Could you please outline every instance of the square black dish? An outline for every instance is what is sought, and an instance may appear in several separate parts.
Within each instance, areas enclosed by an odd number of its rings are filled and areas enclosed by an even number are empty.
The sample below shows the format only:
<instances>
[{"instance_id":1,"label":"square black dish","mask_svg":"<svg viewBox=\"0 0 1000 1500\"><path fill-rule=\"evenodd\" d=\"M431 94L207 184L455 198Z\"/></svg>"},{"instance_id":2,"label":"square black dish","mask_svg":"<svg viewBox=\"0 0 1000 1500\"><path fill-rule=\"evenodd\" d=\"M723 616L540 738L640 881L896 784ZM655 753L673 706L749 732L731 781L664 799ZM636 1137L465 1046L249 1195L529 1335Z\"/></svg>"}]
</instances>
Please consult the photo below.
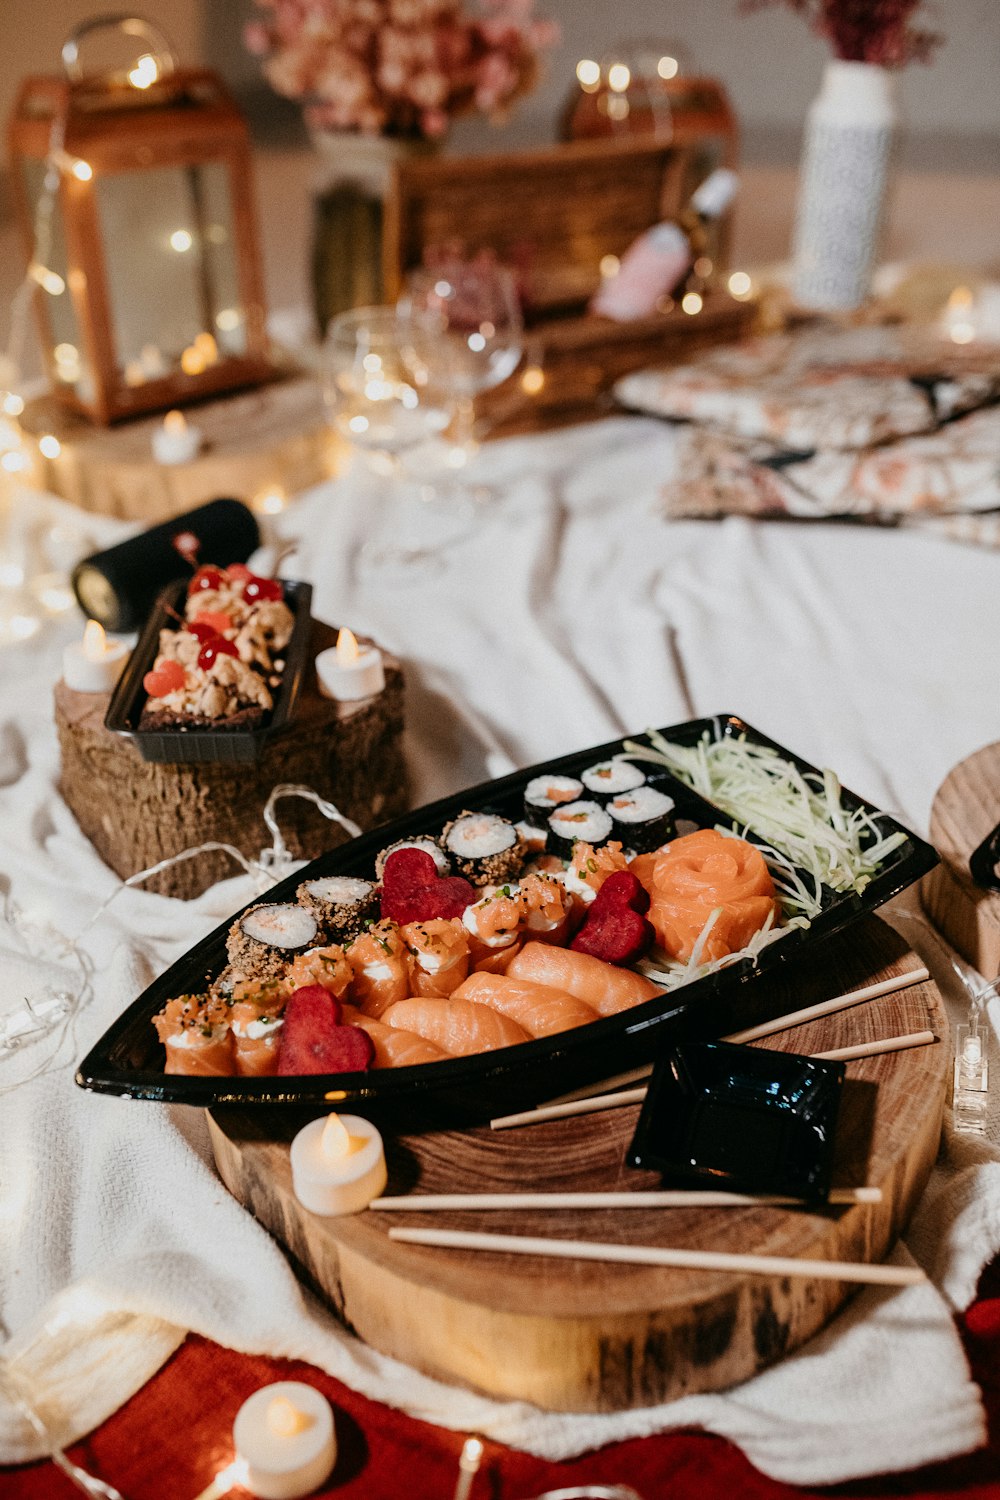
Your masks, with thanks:
<instances>
[{"instance_id":1,"label":"square black dish","mask_svg":"<svg viewBox=\"0 0 1000 1500\"><path fill-rule=\"evenodd\" d=\"M631 1166L659 1172L668 1186L713 1188L740 1193L781 1195L808 1200L826 1200L829 1191L836 1123L846 1065L753 1047L718 1043L679 1043L657 1062L626 1159Z\"/></svg>"},{"instance_id":2,"label":"square black dish","mask_svg":"<svg viewBox=\"0 0 1000 1500\"><path fill-rule=\"evenodd\" d=\"M762 951L755 962L748 957L620 1013L557 1034L486 1053L374 1072L316 1076L202 1077L165 1075L164 1054L151 1020L170 998L201 989L225 968L228 919L163 974L116 1020L81 1064L75 1079L80 1086L129 1098L199 1105L256 1103L319 1106L332 1099L375 1113L402 1116L408 1125L450 1125L487 1120L650 1062L676 1041L718 1037L778 1013L754 1004L757 978L792 962L815 962L816 948L919 879L938 861L933 848L890 817L844 789L844 808L868 808L882 833L904 835L860 893L824 889L822 907L807 928L791 928ZM465 808L520 819L526 783L540 775L575 775L592 763L623 751L623 741L617 740L535 765L428 805L335 848L270 889L267 901L292 901L301 882L339 874L372 880L376 855L389 844L427 833L436 835ZM662 729L665 739L692 747L707 733L713 740L741 735L786 757L804 774L818 774L812 766L732 715L695 720ZM666 773L656 781L676 799L678 820L694 826L736 828L742 825Z\"/></svg>"},{"instance_id":3,"label":"square black dish","mask_svg":"<svg viewBox=\"0 0 1000 1500\"><path fill-rule=\"evenodd\" d=\"M271 712L263 724L255 728L228 728L218 727L139 729L147 695L142 681L158 655L160 630L175 624L186 594L186 582L179 579L161 591L112 695L105 718L106 728L133 740L145 761L177 764L203 762L246 763L258 760L269 737L289 721L308 667L312 586L303 582L282 580L285 602L295 617L292 635L284 654L285 665Z\"/></svg>"}]
</instances>

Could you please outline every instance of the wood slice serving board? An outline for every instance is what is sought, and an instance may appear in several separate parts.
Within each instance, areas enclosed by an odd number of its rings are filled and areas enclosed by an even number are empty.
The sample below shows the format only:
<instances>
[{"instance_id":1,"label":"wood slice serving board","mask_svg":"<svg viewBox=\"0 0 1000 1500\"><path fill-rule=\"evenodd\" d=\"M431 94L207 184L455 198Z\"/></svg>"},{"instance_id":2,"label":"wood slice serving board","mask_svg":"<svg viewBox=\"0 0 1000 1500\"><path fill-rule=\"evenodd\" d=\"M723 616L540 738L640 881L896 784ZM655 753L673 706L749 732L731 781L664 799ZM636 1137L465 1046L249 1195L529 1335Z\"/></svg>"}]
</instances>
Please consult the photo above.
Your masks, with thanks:
<instances>
[{"instance_id":1,"label":"wood slice serving board","mask_svg":"<svg viewBox=\"0 0 1000 1500\"><path fill-rule=\"evenodd\" d=\"M984 747L957 765L948 775L934 798L930 822L930 837L942 861L921 883L921 901L928 916L954 948L983 975L992 980L1000 971L1000 893L985 890L974 884L969 871L969 858L1000 821L1000 743Z\"/></svg>"},{"instance_id":2,"label":"wood slice serving board","mask_svg":"<svg viewBox=\"0 0 1000 1500\"><path fill-rule=\"evenodd\" d=\"M550 1410L615 1411L737 1383L792 1351L828 1321L854 1289L837 1282L617 1265L433 1249L389 1241L387 1229L399 1223L816 1258L877 1261L883 1259L906 1223L930 1172L939 1141L948 1061L947 1022L937 988L927 982L767 1039L763 1045L808 1052L930 1028L938 1044L848 1063L837 1140L835 1186L879 1185L883 1202L815 1212L770 1208L402 1214L368 1212L341 1219L322 1219L301 1208L292 1192L288 1142L304 1121L279 1110L215 1109L208 1116L216 1160L226 1186L283 1245L348 1327L371 1345L433 1375L498 1396L525 1399ZM659 1186L658 1178L622 1165L638 1113L636 1106L495 1133L485 1128L386 1139L390 1192L636 1189ZM770 975L767 1014L784 1013L918 965L901 938L875 918L868 918L849 935L823 948L823 967L805 976Z\"/></svg>"}]
</instances>

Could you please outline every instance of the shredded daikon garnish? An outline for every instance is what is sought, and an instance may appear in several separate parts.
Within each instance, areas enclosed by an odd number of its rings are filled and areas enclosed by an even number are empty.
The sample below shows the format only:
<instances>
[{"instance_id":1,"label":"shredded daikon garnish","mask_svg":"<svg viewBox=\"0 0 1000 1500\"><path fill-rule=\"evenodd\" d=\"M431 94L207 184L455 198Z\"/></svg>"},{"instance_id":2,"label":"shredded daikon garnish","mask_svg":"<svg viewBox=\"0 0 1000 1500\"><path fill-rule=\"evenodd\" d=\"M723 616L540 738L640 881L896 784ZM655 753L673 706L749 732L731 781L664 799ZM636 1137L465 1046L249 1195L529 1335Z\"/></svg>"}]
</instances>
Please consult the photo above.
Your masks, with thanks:
<instances>
[{"instance_id":1,"label":"shredded daikon garnish","mask_svg":"<svg viewBox=\"0 0 1000 1500\"><path fill-rule=\"evenodd\" d=\"M624 742L628 757L657 763L790 859L808 875L816 890L808 894L799 874L790 871L787 878L796 889L782 894L796 905L819 899L823 885L835 891L862 891L888 856L907 839L904 832L885 833L874 815L862 807L851 810L844 806L840 783L832 771L805 774L773 748L749 741L744 734L712 739L708 732L692 748L671 743L653 729L647 732L651 745Z\"/></svg>"}]
</instances>

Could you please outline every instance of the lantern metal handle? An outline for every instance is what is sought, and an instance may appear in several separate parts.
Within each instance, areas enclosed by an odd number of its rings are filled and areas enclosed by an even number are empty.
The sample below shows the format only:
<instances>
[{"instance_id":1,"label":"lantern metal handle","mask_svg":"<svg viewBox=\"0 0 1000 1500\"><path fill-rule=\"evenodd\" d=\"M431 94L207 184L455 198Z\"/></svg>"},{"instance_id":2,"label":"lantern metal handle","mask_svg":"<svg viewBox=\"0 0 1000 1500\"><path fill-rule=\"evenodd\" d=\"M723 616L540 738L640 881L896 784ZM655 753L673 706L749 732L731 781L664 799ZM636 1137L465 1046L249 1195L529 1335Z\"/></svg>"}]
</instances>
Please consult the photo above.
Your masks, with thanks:
<instances>
[{"instance_id":1,"label":"lantern metal handle","mask_svg":"<svg viewBox=\"0 0 1000 1500\"><path fill-rule=\"evenodd\" d=\"M80 60L80 44L84 38L95 31L116 28L131 37L141 37L151 44L159 76L172 74L176 70L177 59L169 40L159 27L142 17L125 13L110 13L89 18L74 29L63 44L61 55L66 74L74 83L85 76Z\"/></svg>"}]
</instances>

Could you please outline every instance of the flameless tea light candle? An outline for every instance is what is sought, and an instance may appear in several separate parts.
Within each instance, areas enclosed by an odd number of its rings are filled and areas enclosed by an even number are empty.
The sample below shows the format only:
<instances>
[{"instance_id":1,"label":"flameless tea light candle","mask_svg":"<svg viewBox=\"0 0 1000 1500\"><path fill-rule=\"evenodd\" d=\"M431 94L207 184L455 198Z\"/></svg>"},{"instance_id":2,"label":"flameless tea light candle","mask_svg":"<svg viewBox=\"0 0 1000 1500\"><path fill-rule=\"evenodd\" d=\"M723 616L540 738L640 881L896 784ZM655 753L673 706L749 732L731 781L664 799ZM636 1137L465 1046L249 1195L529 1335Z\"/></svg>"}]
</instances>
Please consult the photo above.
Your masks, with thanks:
<instances>
[{"instance_id":1,"label":"flameless tea light candle","mask_svg":"<svg viewBox=\"0 0 1000 1500\"><path fill-rule=\"evenodd\" d=\"M202 431L188 422L180 410L172 410L167 413L161 425L153 430L151 442L153 455L158 464L173 465L189 462L197 456L202 444Z\"/></svg>"},{"instance_id":2,"label":"flameless tea light candle","mask_svg":"<svg viewBox=\"0 0 1000 1500\"><path fill-rule=\"evenodd\" d=\"M316 659L316 669L321 689L326 696L343 701L353 701L376 695L384 689L385 681L382 653L373 645L360 646L353 632L348 629L340 629L335 647L321 652Z\"/></svg>"},{"instance_id":3,"label":"flameless tea light candle","mask_svg":"<svg viewBox=\"0 0 1000 1500\"><path fill-rule=\"evenodd\" d=\"M383 1144L379 1131L368 1121L358 1116L330 1114L327 1118L314 1120L297 1133L291 1145L291 1164L295 1196L309 1211L326 1216L339 1216L361 1212L385 1190L387 1175Z\"/></svg>"},{"instance_id":4,"label":"flameless tea light candle","mask_svg":"<svg viewBox=\"0 0 1000 1500\"><path fill-rule=\"evenodd\" d=\"M270 1384L255 1392L241 1407L236 1418L233 1431L237 1460L241 1467L238 1483L262 1500L297 1500L322 1486L331 1473L337 1456L332 1409L322 1394L306 1383L289 1381Z\"/></svg>"},{"instance_id":5,"label":"flameless tea light candle","mask_svg":"<svg viewBox=\"0 0 1000 1500\"><path fill-rule=\"evenodd\" d=\"M108 639L102 626L95 619L87 622L82 641L72 643L63 650L63 675L66 686L80 693L106 693L113 689L124 666L128 653L125 643Z\"/></svg>"}]
</instances>

